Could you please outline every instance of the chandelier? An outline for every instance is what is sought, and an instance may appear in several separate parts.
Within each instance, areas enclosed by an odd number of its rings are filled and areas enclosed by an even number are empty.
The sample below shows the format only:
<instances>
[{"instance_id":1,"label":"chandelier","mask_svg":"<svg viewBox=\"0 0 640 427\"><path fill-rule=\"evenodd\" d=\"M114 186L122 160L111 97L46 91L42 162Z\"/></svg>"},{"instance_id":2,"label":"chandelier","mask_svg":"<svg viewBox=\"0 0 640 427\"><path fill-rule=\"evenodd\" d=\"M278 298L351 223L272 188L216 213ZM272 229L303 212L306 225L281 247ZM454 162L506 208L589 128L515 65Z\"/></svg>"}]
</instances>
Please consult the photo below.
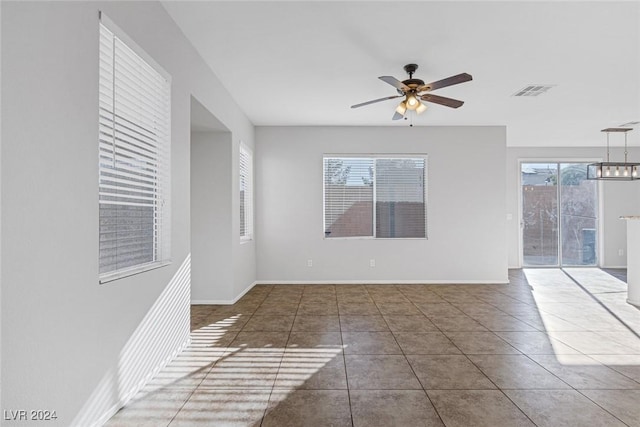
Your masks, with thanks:
<instances>
[{"instance_id":1,"label":"chandelier","mask_svg":"<svg viewBox=\"0 0 640 427\"><path fill-rule=\"evenodd\" d=\"M607 128L602 130L606 135L606 161L597 163L589 164L587 171L587 179L596 180L602 180L623 181L636 180L640 179L639 171L640 163L636 163L628 162L627 133L633 128ZM611 133L624 133L624 162L610 162L610 145L609 138Z\"/></svg>"}]
</instances>

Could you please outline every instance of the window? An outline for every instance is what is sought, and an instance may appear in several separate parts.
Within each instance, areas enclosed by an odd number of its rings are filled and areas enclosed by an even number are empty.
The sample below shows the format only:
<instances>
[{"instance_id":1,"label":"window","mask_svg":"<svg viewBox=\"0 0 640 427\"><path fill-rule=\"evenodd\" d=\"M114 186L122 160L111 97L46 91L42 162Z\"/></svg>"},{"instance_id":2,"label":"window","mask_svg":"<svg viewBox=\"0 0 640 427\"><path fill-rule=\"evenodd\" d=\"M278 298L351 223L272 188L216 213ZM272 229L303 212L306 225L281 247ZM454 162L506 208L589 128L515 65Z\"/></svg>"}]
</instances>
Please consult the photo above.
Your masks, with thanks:
<instances>
[{"instance_id":1,"label":"window","mask_svg":"<svg viewBox=\"0 0 640 427\"><path fill-rule=\"evenodd\" d=\"M99 270L101 283L164 265L170 260L170 77L101 13L100 23L99 80Z\"/></svg>"},{"instance_id":2,"label":"window","mask_svg":"<svg viewBox=\"0 0 640 427\"><path fill-rule=\"evenodd\" d=\"M324 229L326 238L347 237L404 238L426 238L426 156L412 156L386 156L348 157L324 157Z\"/></svg>"},{"instance_id":3,"label":"window","mask_svg":"<svg viewBox=\"0 0 640 427\"><path fill-rule=\"evenodd\" d=\"M240 143L239 162L239 185L240 207L240 236L241 240L251 240L253 235L253 205L252 201L253 193L253 163L251 150L242 143Z\"/></svg>"}]
</instances>

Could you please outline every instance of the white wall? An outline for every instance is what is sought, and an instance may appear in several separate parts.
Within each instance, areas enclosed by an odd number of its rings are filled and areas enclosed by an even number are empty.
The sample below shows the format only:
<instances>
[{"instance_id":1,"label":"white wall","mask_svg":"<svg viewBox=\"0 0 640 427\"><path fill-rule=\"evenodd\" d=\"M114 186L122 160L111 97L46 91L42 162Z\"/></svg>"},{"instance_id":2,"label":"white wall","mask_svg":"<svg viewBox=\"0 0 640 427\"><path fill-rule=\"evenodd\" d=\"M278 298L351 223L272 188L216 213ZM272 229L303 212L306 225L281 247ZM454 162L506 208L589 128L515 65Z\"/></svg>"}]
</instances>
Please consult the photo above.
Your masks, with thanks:
<instances>
[{"instance_id":1,"label":"white wall","mask_svg":"<svg viewBox=\"0 0 640 427\"><path fill-rule=\"evenodd\" d=\"M620 215L640 214L639 190L640 182L601 182L599 188L600 200L602 216L601 220L599 261L601 267L626 267L626 222L618 219ZM606 152L603 148L578 148L574 147L566 148L555 147L533 148L507 148L507 212L512 214L513 219L508 222L508 231L509 263L510 268L520 268L520 256L521 250L519 244L520 235L519 202L519 161L576 161L580 160L591 161L601 161ZM624 156L620 148L611 149L611 161L622 160ZM632 147L629 151L629 160L640 158L640 150ZM618 256L618 249L624 249L624 255Z\"/></svg>"},{"instance_id":2,"label":"white wall","mask_svg":"<svg viewBox=\"0 0 640 427\"><path fill-rule=\"evenodd\" d=\"M240 139L233 140L232 134L228 132L192 132L191 172L192 220L192 290L191 301L195 304L232 304L254 285L256 278L256 269L255 240L241 242L239 232L239 149Z\"/></svg>"},{"instance_id":3,"label":"white wall","mask_svg":"<svg viewBox=\"0 0 640 427\"><path fill-rule=\"evenodd\" d=\"M0 202L2 199L2 114L0 114ZM2 401L2 329L0 326L0 404ZM1 283L2 277L2 246L0 243L0 319L2 319L2 300L1 296L2 292L2 287ZM0 82L2 82L2 65L1 42L2 8L2 4L0 1ZM2 242L2 210L0 207L0 242ZM0 113L2 110L2 97L0 94Z\"/></svg>"},{"instance_id":4,"label":"white wall","mask_svg":"<svg viewBox=\"0 0 640 427\"><path fill-rule=\"evenodd\" d=\"M190 96L194 96L232 132L234 140L242 140L253 147L253 127L159 3L151 2L3 2L1 20L2 66L2 144L1 148L2 288L2 403L2 409L56 409L58 420L46 424L89 426L109 415L185 342L188 336L188 315L190 272ZM172 76L172 265L103 285L98 284L97 102L98 84L98 10L102 10ZM232 247L234 267L245 265L248 273L228 284L232 291L249 286L255 280L252 249L243 252Z\"/></svg>"},{"instance_id":5,"label":"white wall","mask_svg":"<svg viewBox=\"0 0 640 427\"><path fill-rule=\"evenodd\" d=\"M505 139L505 127L257 127L256 134L257 265L259 281L296 282L350 281L437 282L503 282L507 279ZM322 158L324 153L427 153L428 160L428 240L323 239L323 203ZM376 259L376 268L369 267L369 259ZM307 267L307 259L313 259L313 268Z\"/></svg>"},{"instance_id":6,"label":"white wall","mask_svg":"<svg viewBox=\"0 0 640 427\"><path fill-rule=\"evenodd\" d=\"M191 299L194 304L221 303L234 300L234 288L228 284L233 283L232 239L231 196L232 166L231 157L232 147L231 134L227 132L192 132L191 137L191 210L192 284Z\"/></svg>"}]
</instances>

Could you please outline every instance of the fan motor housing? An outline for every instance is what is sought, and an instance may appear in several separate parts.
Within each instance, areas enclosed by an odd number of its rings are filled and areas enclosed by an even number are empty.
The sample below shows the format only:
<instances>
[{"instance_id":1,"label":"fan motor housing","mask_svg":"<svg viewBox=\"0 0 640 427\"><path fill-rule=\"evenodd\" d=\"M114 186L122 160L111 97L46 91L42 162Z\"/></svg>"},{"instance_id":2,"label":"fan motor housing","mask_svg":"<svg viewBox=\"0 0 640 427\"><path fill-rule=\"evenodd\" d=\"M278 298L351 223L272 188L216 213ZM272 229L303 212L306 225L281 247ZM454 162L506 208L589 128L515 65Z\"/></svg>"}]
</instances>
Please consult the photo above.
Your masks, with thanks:
<instances>
[{"instance_id":1,"label":"fan motor housing","mask_svg":"<svg viewBox=\"0 0 640 427\"><path fill-rule=\"evenodd\" d=\"M415 79L411 78L413 79L408 79L403 81L402 83L412 88L416 88L425 84L423 80L419 79Z\"/></svg>"}]
</instances>

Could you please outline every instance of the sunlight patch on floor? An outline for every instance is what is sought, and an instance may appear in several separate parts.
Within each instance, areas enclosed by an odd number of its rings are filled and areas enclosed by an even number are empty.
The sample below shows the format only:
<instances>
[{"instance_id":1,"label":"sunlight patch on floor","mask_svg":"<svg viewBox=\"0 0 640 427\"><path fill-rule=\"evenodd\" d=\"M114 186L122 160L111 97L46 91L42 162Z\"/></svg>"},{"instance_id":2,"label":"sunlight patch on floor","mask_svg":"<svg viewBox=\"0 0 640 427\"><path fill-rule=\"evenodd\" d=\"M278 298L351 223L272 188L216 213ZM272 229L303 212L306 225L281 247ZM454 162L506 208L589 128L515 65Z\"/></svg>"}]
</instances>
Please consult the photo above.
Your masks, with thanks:
<instances>
[{"instance_id":1,"label":"sunlight patch on floor","mask_svg":"<svg viewBox=\"0 0 640 427\"><path fill-rule=\"evenodd\" d=\"M618 279L597 268L570 268L565 270L557 269L523 269L524 273L531 290L545 332L550 339L550 343L554 348L556 361L565 366L602 366L601 364L616 366L636 367L640 365L640 310L626 303L626 284ZM577 350L586 356L561 354L556 343L561 343Z\"/></svg>"},{"instance_id":2,"label":"sunlight patch on floor","mask_svg":"<svg viewBox=\"0 0 640 427\"><path fill-rule=\"evenodd\" d=\"M120 421L147 423L171 418L170 414L178 414L172 422L172 426L190 426L213 422L213 425L250 425L261 420L267 407L274 385L278 388L279 397L284 398L311 378L337 357L342 358L343 346L320 345L313 347L293 345L289 347L267 341L258 343L242 340L230 345L237 332L232 330L242 315L231 315L191 331L191 344L167 366L153 378L120 415ZM218 408L212 416L212 407Z\"/></svg>"}]
</instances>

